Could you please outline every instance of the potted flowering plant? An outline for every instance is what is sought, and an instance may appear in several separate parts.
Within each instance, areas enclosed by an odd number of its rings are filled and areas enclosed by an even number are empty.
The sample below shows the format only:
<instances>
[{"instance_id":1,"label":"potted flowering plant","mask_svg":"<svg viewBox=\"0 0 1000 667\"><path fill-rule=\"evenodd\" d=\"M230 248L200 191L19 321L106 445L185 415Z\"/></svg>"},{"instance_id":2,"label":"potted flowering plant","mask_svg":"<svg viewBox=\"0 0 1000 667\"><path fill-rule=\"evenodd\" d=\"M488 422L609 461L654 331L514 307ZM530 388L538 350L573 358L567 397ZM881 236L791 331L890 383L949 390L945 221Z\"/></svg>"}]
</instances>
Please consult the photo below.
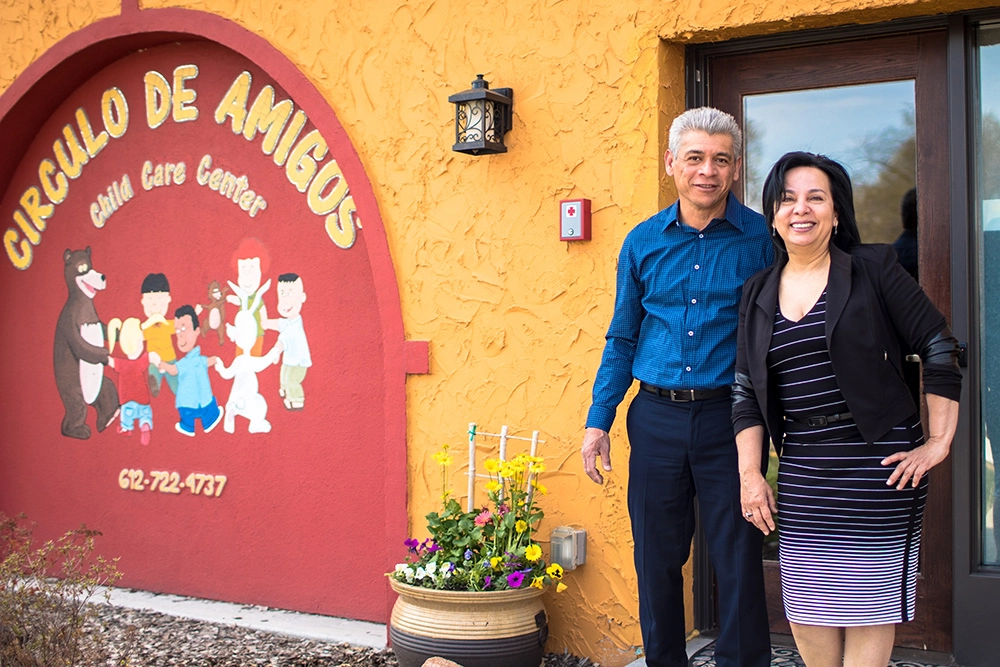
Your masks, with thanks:
<instances>
[{"instance_id":1,"label":"potted flowering plant","mask_svg":"<svg viewBox=\"0 0 1000 667\"><path fill-rule=\"evenodd\" d=\"M536 502L535 495L544 495L548 490L536 480L545 469L542 457L519 454L510 460L486 459L485 466L491 480L486 485L489 502L485 507L465 512L448 489L448 467L452 461L446 444L433 458L441 467L443 509L426 515L430 537L423 540L411 538L404 542L409 551L406 562L398 564L391 575L395 580L419 587L449 590L482 591L518 589L527 586L543 589L554 582L559 593L567 587L562 582L563 568L557 564L547 565L542 556L542 550L533 537L544 514Z\"/></svg>"},{"instance_id":2,"label":"potted flowering plant","mask_svg":"<svg viewBox=\"0 0 1000 667\"><path fill-rule=\"evenodd\" d=\"M486 485L487 504L465 511L448 488L448 468L452 461L447 444L433 456L441 469L443 508L426 514L429 537L406 539L407 557L389 575L391 587L400 594L392 613L390 637L401 667L419 667L428 657L441 656L468 667L538 667L547 633L547 622L540 596L545 588L552 584L558 593L566 589L561 565L545 563L541 547L534 538L543 513L536 500L547 491L537 478L545 470L542 458L521 453L509 460L487 459L484 465L490 477Z\"/></svg>"}]
</instances>

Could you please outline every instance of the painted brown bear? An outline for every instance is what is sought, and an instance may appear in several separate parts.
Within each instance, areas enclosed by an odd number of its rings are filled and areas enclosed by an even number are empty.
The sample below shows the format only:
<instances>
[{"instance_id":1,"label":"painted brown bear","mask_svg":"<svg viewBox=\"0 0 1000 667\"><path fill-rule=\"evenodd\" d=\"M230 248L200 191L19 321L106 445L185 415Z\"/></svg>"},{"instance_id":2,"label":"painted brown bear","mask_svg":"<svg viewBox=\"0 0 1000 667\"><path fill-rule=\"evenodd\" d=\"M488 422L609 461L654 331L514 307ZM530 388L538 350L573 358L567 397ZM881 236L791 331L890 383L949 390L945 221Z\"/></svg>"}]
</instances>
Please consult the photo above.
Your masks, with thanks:
<instances>
[{"instance_id":1,"label":"painted brown bear","mask_svg":"<svg viewBox=\"0 0 1000 667\"><path fill-rule=\"evenodd\" d=\"M84 250L65 250L64 255L64 274L69 292L67 301L60 314L56 328L54 346L54 367L56 383L66 411L61 430L64 436L85 439L91 436L91 429L86 423L88 404L94 406L97 412L97 429L101 432L115 420L120 408L119 399L115 385L104 377L104 366L108 361L108 349L104 347L105 335L104 324L100 321L93 302L94 295L106 286L105 276L95 271L91 263L91 247Z\"/></svg>"}]
</instances>

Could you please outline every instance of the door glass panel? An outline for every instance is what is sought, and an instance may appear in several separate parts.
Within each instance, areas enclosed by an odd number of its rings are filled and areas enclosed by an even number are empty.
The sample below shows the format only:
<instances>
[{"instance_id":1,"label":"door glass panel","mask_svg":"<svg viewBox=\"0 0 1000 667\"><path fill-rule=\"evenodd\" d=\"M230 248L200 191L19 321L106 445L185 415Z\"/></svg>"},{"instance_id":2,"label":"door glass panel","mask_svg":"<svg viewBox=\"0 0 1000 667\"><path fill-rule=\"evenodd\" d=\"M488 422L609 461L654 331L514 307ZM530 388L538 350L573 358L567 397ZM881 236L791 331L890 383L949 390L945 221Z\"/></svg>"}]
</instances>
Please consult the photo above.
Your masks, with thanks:
<instances>
[{"instance_id":1,"label":"door glass panel","mask_svg":"<svg viewBox=\"0 0 1000 667\"><path fill-rule=\"evenodd\" d=\"M1000 565L1000 503L997 498L1000 493L1000 396L1000 92L995 84L1000 76L1000 26L984 26L979 29L979 93L977 157L976 166L981 237L979 265L980 281L980 295L981 385L983 441L977 449L981 476L981 563L988 565Z\"/></svg>"},{"instance_id":2,"label":"door glass panel","mask_svg":"<svg viewBox=\"0 0 1000 667\"><path fill-rule=\"evenodd\" d=\"M916 185L915 104L913 79L890 82L749 95L743 96L744 140L744 202L760 213L763 181L774 162L788 151L801 150L827 155L844 165L851 177L854 190L856 214L863 242L894 243L901 256L910 255L912 272L916 277L916 202L914 189ZM765 539L764 558L777 560L778 534L775 530ZM777 458L772 445L767 479L777 495ZM919 387L918 364L907 363L904 369L912 386ZM908 211L906 226L910 231L904 231L903 210ZM902 205L906 195L908 206Z\"/></svg>"},{"instance_id":3,"label":"door glass panel","mask_svg":"<svg viewBox=\"0 0 1000 667\"><path fill-rule=\"evenodd\" d=\"M914 81L899 81L744 96L744 148L745 200L746 204L759 212L763 181L774 162L788 151L801 150L828 155L845 166L852 179L857 217L864 242L893 243L902 232L900 206L903 195L916 184Z\"/></svg>"}]
</instances>

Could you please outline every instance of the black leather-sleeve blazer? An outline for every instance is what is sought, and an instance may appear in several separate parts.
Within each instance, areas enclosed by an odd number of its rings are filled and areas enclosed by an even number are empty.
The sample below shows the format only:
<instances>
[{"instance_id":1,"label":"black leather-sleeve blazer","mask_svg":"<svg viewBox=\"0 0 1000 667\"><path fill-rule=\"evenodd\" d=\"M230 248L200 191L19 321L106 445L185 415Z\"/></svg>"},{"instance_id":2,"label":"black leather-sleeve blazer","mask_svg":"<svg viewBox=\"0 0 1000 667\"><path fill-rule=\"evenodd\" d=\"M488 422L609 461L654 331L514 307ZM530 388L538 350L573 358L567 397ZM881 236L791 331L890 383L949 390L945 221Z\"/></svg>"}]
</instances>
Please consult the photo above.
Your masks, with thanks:
<instances>
[{"instance_id":1,"label":"black leather-sleeve blazer","mask_svg":"<svg viewBox=\"0 0 1000 667\"><path fill-rule=\"evenodd\" d=\"M891 246L862 244L854 247L849 254L831 244L831 266L828 280L825 322L826 339L837 383L864 439L871 444L918 410L902 376L903 354L918 353L922 361L923 392L959 400L962 376L957 363L959 348L944 318L908 273L899 264ZM732 417L735 433L755 425L764 425L779 454L784 435L784 417L766 363L776 312L781 265L777 264L754 275L744 286L740 309Z\"/></svg>"}]
</instances>

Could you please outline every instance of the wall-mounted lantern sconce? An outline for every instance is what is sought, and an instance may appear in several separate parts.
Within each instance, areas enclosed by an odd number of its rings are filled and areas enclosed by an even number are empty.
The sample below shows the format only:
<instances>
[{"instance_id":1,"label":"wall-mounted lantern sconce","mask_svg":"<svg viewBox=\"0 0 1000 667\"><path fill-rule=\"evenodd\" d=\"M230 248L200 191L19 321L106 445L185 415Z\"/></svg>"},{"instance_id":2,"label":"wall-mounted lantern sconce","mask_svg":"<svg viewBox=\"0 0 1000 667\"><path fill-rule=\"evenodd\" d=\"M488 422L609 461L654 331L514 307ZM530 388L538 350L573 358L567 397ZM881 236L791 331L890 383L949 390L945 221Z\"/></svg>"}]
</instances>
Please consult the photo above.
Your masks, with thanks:
<instances>
[{"instance_id":1,"label":"wall-mounted lantern sconce","mask_svg":"<svg viewBox=\"0 0 1000 667\"><path fill-rule=\"evenodd\" d=\"M508 151L504 143L504 136L510 129L512 122L512 103L513 91L509 88L490 89L482 74L478 74L470 90L449 96L448 100L456 105L456 118L455 122L456 142L453 146L453 150L474 155L504 153Z\"/></svg>"}]
</instances>

